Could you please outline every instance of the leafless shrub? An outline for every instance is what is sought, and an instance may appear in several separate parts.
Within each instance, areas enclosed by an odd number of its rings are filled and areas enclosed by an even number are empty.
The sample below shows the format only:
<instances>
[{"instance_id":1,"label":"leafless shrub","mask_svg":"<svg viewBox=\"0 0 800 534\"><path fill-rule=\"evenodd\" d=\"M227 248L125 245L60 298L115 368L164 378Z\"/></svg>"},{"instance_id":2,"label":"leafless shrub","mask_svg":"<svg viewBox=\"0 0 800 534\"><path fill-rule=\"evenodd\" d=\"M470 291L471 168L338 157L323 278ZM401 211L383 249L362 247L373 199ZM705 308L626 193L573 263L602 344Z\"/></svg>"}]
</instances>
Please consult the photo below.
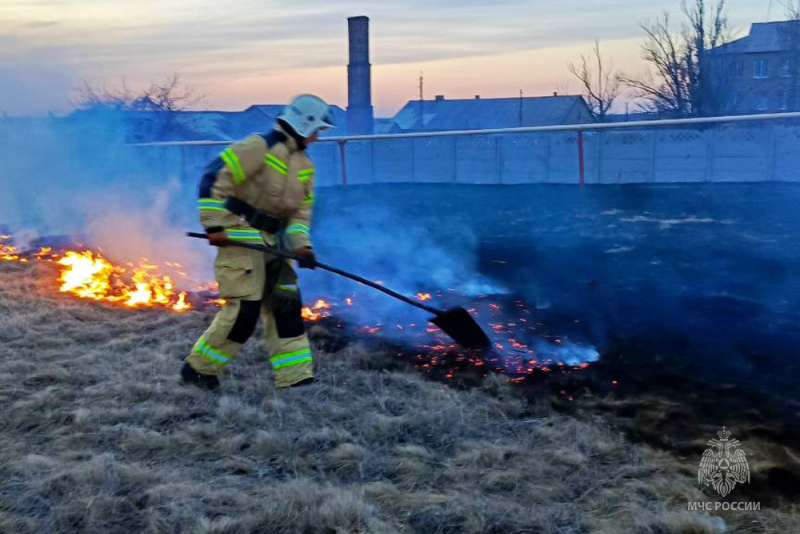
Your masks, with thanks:
<instances>
[{"instance_id":1,"label":"leafless shrub","mask_svg":"<svg viewBox=\"0 0 800 534\"><path fill-rule=\"evenodd\" d=\"M569 63L568 70L580 81L583 91L583 97L586 102L593 117L596 121L605 122L607 115L622 91L623 87L619 74L615 71L611 60L603 56L599 40L595 40L591 55L587 56L581 55L579 64Z\"/></svg>"},{"instance_id":2,"label":"leafless shrub","mask_svg":"<svg viewBox=\"0 0 800 534\"><path fill-rule=\"evenodd\" d=\"M118 87L110 87L106 85L94 85L84 81L72 102L76 109L83 110L90 110L104 108L110 108L125 111L145 111L169 113L188 109L198 104L204 98L196 94L195 88L183 85L180 73L174 73L160 82L152 82L148 88L136 93L128 87L124 79Z\"/></svg>"}]
</instances>

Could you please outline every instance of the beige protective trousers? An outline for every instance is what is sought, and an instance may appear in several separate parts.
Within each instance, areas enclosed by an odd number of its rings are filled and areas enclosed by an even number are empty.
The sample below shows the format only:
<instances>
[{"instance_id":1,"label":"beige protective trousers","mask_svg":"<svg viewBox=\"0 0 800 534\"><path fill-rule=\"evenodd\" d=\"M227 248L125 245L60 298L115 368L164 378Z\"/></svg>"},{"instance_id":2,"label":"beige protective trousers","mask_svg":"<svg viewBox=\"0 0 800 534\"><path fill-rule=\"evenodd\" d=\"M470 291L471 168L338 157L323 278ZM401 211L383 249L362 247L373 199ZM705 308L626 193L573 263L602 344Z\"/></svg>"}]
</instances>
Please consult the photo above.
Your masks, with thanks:
<instances>
[{"instance_id":1,"label":"beige protective trousers","mask_svg":"<svg viewBox=\"0 0 800 534\"><path fill-rule=\"evenodd\" d=\"M302 317L302 304L295 271L289 261L257 251L233 246L218 249L215 265L215 276L219 286L220 297L226 301L208 328L198 340L186 360L193 369L202 374L215 375L223 374L226 368L253 332L260 316L263 322L267 348L273 369L276 388L288 387L302 380L313 377L313 360Z\"/></svg>"}]
</instances>

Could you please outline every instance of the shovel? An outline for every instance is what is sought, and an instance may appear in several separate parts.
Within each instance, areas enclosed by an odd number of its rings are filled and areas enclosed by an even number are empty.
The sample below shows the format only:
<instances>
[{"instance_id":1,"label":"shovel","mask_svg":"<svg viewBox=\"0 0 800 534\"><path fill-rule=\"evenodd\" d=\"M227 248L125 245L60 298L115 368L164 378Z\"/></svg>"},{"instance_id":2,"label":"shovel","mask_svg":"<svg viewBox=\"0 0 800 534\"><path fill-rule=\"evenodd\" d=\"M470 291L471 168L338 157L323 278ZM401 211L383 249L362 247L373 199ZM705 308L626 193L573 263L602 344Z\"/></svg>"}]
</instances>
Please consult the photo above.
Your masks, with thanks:
<instances>
[{"instance_id":1,"label":"shovel","mask_svg":"<svg viewBox=\"0 0 800 534\"><path fill-rule=\"evenodd\" d=\"M449 336L458 344L467 349L487 349L490 345L490 340L473 318L464 308L460 307L444 310L423 304L413 299L359 276L325 264L317 261L314 266L366 285L404 302L433 314L435 316L428 320ZM260 251L289 259L299 259L293 254L262 245L247 243L230 243L234 246ZM185 235L195 238L207 239L206 234L189 232Z\"/></svg>"}]
</instances>

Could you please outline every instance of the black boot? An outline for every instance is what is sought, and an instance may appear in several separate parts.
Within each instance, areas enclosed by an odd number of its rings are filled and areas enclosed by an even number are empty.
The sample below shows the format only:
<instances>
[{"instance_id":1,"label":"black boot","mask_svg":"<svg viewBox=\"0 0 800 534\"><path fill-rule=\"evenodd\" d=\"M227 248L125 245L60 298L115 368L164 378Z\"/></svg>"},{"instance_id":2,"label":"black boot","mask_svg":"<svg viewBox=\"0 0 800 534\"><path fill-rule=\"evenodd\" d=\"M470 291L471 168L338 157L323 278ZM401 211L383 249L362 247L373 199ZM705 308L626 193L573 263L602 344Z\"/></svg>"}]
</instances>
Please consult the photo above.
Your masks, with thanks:
<instances>
[{"instance_id":1,"label":"black boot","mask_svg":"<svg viewBox=\"0 0 800 534\"><path fill-rule=\"evenodd\" d=\"M206 390L214 390L219 388L220 384L219 378L215 375L207 375L199 373L192 368L188 363L185 362L180 372L183 384L192 384Z\"/></svg>"},{"instance_id":2,"label":"black boot","mask_svg":"<svg viewBox=\"0 0 800 534\"><path fill-rule=\"evenodd\" d=\"M309 377L291 385L290 387L294 388L295 387L299 387L312 384L316 381L314 377Z\"/></svg>"}]
</instances>

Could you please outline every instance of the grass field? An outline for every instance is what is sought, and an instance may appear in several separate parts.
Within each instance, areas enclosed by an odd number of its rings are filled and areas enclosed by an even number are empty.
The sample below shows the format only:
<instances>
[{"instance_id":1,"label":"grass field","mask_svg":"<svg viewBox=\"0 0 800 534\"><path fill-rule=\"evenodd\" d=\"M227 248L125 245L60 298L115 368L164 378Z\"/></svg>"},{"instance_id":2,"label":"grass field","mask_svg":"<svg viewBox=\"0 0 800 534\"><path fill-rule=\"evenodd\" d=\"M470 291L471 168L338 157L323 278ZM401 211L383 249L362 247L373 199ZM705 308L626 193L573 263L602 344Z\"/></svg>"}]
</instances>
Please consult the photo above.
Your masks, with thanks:
<instances>
[{"instance_id":1,"label":"grass field","mask_svg":"<svg viewBox=\"0 0 800 534\"><path fill-rule=\"evenodd\" d=\"M619 429L589 410L576 410L570 416L555 410L547 397L531 400L501 377L489 376L479 387L460 389L425 378L401 359L391 358L357 340L335 351L317 350L318 383L298 390L274 391L260 341L250 341L217 394L177 385L180 362L214 311L177 314L156 310L123 310L60 296L52 285L54 265L0 264L0 480L0 532L11 534L59 532L332 533L367 532L462 533L645 533L800 532L800 516L788 505L764 508L759 512L721 512L717 517L686 511L687 500L714 500L699 491L696 480L697 460L626 441ZM325 346L326 332L314 326L317 348Z\"/></svg>"}]
</instances>

